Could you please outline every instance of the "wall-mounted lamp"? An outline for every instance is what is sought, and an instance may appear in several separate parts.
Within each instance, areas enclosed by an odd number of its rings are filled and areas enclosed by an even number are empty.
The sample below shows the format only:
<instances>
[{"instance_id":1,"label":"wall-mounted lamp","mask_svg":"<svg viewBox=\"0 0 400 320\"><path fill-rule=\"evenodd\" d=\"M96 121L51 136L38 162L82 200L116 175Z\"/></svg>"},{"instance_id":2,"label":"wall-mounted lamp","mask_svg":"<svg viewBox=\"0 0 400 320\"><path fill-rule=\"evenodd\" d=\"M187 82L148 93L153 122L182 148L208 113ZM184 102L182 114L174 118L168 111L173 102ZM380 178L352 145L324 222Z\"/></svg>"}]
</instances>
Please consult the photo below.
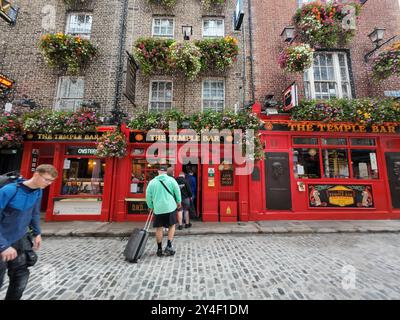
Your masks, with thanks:
<instances>
[{"instance_id":1,"label":"wall-mounted lamp","mask_svg":"<svg viewBox=\"0 0 400 320\"><path fill-rule=\"evenodd\" d=\"M192 31L192 26L191 26L186 25L182 26L182 31L184 38L184 40L190 40L190 36L193 34Z\"/></svg>"},{"instance_id":2,"label":"wall-mounted lamp","mask_svg":"<svg viewBox=\"0 0 400 320\"><path fill-rule=\"evenodd\" d=\"M283 30L281 34L281 36L285 42L292 42L294 40L295 36L295 27L293 26L286 26Z\"/></svg>"},{"instance_id":3,"label":"wall-mounted lamp","mask_svg":"<svg viewBox=\"0 0 400 320\"><path fill-rule=\"evenodd\" d=\"M373 54L376 51L384 45L392 40L398 36L394 36L392 37L388 40L381 44L378 44L383 40L386 28L385 30L385 28L375 27L375 28L368 36L373 43L375 44L375 48L371 51L367 53L364 57L364 61L367 62L368 62L369 59Z\"/></svg>"}]
</instances>

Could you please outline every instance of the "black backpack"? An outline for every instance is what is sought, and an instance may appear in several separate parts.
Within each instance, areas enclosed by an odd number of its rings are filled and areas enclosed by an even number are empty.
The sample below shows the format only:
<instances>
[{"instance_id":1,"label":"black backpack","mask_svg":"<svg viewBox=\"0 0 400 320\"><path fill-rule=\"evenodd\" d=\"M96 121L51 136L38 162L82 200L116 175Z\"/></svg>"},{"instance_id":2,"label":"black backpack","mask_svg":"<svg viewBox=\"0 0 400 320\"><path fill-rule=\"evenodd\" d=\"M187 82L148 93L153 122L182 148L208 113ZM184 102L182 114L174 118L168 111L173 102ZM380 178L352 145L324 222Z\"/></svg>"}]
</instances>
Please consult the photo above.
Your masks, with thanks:
<instances>
[{"instance_id":1,"label":"black backpack","mask_svg":"<svg viewBox=\"0 0 400 320\"><path fill-rule=\"evenodd\" d=\"M0 189L7 185L11 183L17 183L18 178L20 177L19 172L15 171L14 171L0 175ZM9 203L13 199L18 191L18 189L13 196L14 197L10 198ZM18 187L18 184L17 185Z\"/></svg>"}]
</instances>

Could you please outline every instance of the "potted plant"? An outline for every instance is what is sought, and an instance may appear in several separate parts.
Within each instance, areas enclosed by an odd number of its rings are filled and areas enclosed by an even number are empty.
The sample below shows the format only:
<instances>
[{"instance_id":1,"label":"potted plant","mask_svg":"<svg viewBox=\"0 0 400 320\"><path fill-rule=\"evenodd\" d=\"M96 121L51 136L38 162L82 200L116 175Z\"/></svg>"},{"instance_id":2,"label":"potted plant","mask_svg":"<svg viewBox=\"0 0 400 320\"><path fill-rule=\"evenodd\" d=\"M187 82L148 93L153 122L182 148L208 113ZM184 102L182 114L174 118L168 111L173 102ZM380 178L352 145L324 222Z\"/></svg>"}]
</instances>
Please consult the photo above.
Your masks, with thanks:
<instances>
[{"instance_id":1,"label":"potted plant","mask_svg":"<svg viewBox=\"0 0 400 320\"><path fill-rule=\"evenodd\" d=\"M200 0L202 5L205 9L209 9L213 6L221 6L225 4L226 2L226 0Z\"/></svg>"},{"instance_id":2,"label":"potted plant","mask_svg":"<svg viewBox=\"0 0 400 320\"><path fill-rule=\"evenodd\" d=\"M89 40L80 38L79 36L73 36L61 33L57 33L55 34L47 34L42 37L39 46L41 51L47 64L52 67L57 67L73 75L75 75L91 61L98 51Z\"/></svg>"},{"instance_id":3,"label":"potted plant","mask_svg":"<svg viewBox=\"0 0 400 320\"><path fill-rule=\"evenodd\" d=\"M281 68L288 72L303 72L312 66L314 49L313 49L307 44L294 44L296 45L291 45L287 47L280 53L279 60L279 64Z\"/></svg>"},{"instance_id":4,"label":"potted plant","mask_svg":"<svg viewBox=\"0 0 400 320\"><path fill-rule=\"evenodd\" d=\"M344 4L335 1L329 2L324 2L316 1L314 2L308 3L299 8L293 18L293 23L296 28L297 32L303 40L312 46L316 46L329 48L347 44L355 34L355 19L360 13L361 5L352 1ZM348 24L347 21L354 22L354 24Z\"/></svg>"},{"instance_id":5,"label":"potted plant","mask_svg":"<svg viewBox=\"0 0 400 320\"><path fill-rule=\"evenodd\" d=\"M391 46L383 51L374 59L373 64L372 70L374 78L378 80L382 80L386 79L391 76L400 76L400 41L395 43Z\"/></svg>"},{"instance_id":6,"label":"potted plant","mask_svg":"<svg viewBox=\"0 0 400 320\"><path fill-rule=\"evenodd\" d=\"M151 4L156 4L161 5L166 8L169 9L173 8L176 5L177 1L178 0L149 0L147 1Z\"/></svg>"},{"instance_id":7,"label":"potted plant","mask_svg":"<svg viewBox=\"0 0 400 320\"><path fill-rule=\"evenodd\" d=\"M0 148L9 148L22 146L21 145L23 141L22 132L22 128L19 116L15 114L7 112L0 116Z\"/></svg>"}]
</instances>

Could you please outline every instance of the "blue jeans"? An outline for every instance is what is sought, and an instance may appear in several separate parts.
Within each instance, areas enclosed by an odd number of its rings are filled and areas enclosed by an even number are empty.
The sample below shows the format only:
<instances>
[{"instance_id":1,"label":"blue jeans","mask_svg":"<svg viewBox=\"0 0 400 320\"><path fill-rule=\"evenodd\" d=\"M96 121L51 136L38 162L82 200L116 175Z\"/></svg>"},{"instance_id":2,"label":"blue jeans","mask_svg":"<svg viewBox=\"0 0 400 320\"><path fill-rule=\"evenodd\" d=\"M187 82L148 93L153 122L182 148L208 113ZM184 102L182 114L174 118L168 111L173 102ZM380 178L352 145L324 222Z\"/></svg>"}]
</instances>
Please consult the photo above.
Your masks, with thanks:
<instances>
[{"instance_id":1,"label":"blue jeans","mask_svg":"<svg viewBox=\"0 0 400 320\"><path fill-rule=\"evenodd\" d=\"M28 283L30 273L27 266L26 261L26 254L17 249L18 255L15 259L11 261L5 262L0 259L0 290L2 286L6 270L8 269L9 283L8 289L6 295L5 300L20 300L26 287Z\"/></svg>"}]
</instances>

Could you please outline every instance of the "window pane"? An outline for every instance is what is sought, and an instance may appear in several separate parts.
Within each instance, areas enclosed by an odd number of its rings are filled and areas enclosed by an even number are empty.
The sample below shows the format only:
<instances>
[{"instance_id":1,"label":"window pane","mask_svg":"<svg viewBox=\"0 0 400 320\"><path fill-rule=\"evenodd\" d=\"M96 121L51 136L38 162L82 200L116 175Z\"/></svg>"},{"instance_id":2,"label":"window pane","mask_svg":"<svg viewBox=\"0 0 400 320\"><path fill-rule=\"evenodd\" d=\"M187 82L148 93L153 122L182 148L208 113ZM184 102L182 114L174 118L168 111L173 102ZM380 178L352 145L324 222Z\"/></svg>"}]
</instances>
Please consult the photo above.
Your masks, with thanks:
<instances>
[{"instance_id":1,"label":"window pane","mask_svg":"<svg viewBox=\"0 0 400 320\"><path fill-rule=\"evenodd\" d=\"M322 144L325 145L347 145L347 143L346 138L322 138Z\"/></svg>"},{"instance_id":2,"label":"window pane","mask_svg":"<svg viewBox=\"0 0 400 320\"><path fill-rule=\"evenodd\" d=\"M351 145L358 146L375 146L376 144L375 139L365 138L352 138L351 141Z\"/></svg>"},{"instance_id":3,"label":"window pane","mask_svg":"<svg viewBox=\"0 0 400 320\"><path fill-rule=\"evenodd\" d=\"M297 148L293 150L294 172L295 178L321 178L320 171L320 164L319 153L318 149L312 148Z\"/></svg>"},{"instance_id":4,"label":"window pane","mask_svg":"<svg viewBox=\"0 0 400 320\"><path fill-rule=\"evenodd\" d=\"M379 179L377 162L376 158L376 154L374 150L351 150L351 156L352 166L354 178L359 179Z\"/></svg>"},{"instance_id":5,"label":"window pane","mask_svg":"<svg viewBox=\"0 0 400 320\"><path fill-rule=\"evenodd\" d=\"M293 143L296 144L306 144L317 145L318 143L318 138L300 137L294 137L293 139Z\"/></svg>"},{"instance_id":6,"label":"window pane","mask_svg":"<svg viewBox=\"0 0 400 320\"><path fill-rule=\"evenodd\" d=\"M203 110L223 111L224 103L224 82L222 81L205 80L203 83Z\"/></svg>"},{"instance_id":7,"label":"window pane","mask_svg":"<svg viewBox=\"0 0 400 320\"><path fill-rule=\"evenodd\" d=\"M105 160L96 158L90 159L81 159L72 158L64 160L69 162L69 168L63 170L63 180L61 194L66 195L77 195L82 194L101 195L103 192L104 180Z\"/></svg>"},{"instance_id":8,"label":"window pane","mask_svg":"<svg viewBox=\"0 0 400 320\"><path fill-rule=\"evenodd\" d=\"M349 178L349 171L347 154L347 150L339 149L324 149L323 152L324 176L327 178Z\"/></svg>"}]
</instances>

